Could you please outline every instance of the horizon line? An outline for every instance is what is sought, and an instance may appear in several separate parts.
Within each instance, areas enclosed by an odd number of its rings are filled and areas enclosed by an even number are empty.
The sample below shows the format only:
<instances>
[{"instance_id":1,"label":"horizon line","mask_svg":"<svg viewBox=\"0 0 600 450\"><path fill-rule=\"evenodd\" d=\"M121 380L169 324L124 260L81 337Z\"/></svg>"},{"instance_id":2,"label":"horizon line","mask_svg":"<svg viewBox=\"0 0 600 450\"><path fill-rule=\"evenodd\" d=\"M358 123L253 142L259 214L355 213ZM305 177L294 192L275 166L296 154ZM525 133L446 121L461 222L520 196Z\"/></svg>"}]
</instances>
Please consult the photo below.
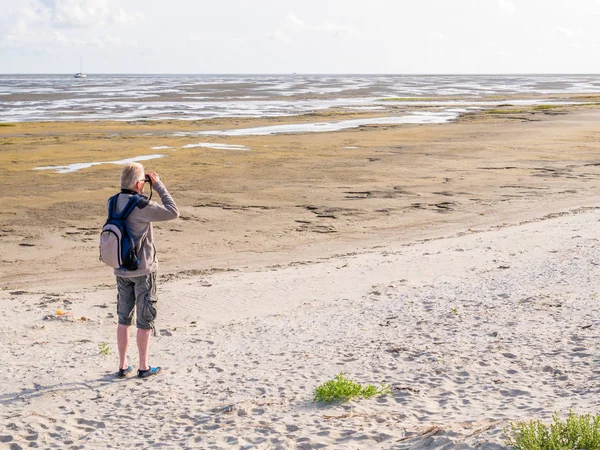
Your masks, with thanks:
<instances>
[{"instance_id":1,"label":"horizon line","mask_svg":"<svg viewBox=\"0 0 600 450\"><path fill-rule=\"evenodd\" d=\"M332 76L356 75L365 76L517 76L532 75L536 76L555 75L569 76L580 75L585 76L600 75L600 73L590 72L513 72L444 72L403 73L383 72L273 72L217 72L205 73L167 72L163 73L159 72L154 73L148 72L85 72L86 75L145 75L168 76L275 76L292 75L307 76L321 75ZM31 76L38 75L75 76L72 72L8 72L4 73L0 73L0 76L15 75Z\"/></svg>"}]
</instances>

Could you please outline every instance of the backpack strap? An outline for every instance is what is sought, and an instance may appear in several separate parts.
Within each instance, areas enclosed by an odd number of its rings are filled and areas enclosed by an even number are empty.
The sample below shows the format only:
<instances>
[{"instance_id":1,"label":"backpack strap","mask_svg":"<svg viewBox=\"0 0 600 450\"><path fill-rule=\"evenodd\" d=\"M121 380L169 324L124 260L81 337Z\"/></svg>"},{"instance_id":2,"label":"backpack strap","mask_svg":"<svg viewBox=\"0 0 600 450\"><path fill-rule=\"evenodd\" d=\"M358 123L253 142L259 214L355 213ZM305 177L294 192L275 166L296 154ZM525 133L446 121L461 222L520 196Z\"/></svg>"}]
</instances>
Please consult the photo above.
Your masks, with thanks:
<instances>
[{"instance_id":1,"label":"backpack strap","mask_svg":"<svg viewBox=\"0 0 600 450\"><path fill-rule=\"evenodd\" d=\"M138 195L132 195L128 201L128 202L119 215L116 211L119 193L109 198L108 207L108 219L114 219L125 220L137 205L141 208L147 206L148 202L146 198L142 196Z\"/></svg>"},{"instance_id":2,"label":"backpack strap","mask_svg":"<svg viewBox=\"0 0 600 450\"><path fill-rule=\"evenodd\" d=\"M120 214L120 219L122 220L126 220L129 215L137 205L142 199L139 195L133 195L128 201L128 202ZM118 193L117 196L119 195ZM116 200L115 203L116 205Z\"/></svg>"},{"instance_id":3,"label":"backpack strap","mask_svg":"<svg viewBox=\"0 0 600 450\"><path fill-rule=\"evenodd\" d=\"M108 220L114 219L117 216L116 211L116 205L119 193L109 198L108 207Z\"/></svg>"},{"instance_id":4,"label":"backpack strap","mask_svg":"<svg viewBox=\"0 0 600 450\"><path fill-rule=\"evenodd\" d=\"M141 209L149 204L148 199L144 196L140 194L136 194L129 199L127 204L121 213L121 220L125 221L129 215L137 205ZM140 248L144 243L148 232L146 232L139 240L139 244Z\"/></svg>"}]
</instances>

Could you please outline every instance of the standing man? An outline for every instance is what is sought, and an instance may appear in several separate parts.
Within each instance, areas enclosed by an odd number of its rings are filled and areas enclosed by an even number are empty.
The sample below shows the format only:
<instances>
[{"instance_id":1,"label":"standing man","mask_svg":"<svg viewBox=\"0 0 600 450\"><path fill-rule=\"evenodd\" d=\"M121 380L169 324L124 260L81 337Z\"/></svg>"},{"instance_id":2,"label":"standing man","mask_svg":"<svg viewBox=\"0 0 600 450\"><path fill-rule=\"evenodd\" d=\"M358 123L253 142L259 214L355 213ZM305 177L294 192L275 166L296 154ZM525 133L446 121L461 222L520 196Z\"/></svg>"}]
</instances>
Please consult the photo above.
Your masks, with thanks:
<instances>
[{"instance_id":1,"label":"standing man","mask_svg":"<svg viewBox=\"0 0 600 450\"><path fill-rule=\"evenodd\" d=\"M135 307L136 312L137 344L139 355L138 377L143 378L160 373L161 367L151 367L148 362L148 355L151 330L156 335L154 323L157 313L156 276L158 263L154 243L152 222L173 220L179 216L178 208L157 173L151 172L145 174L143 166L138 163L127 163L121 173L121 191L117 198L116 211L120 212L127 204L130 197L142 194L147 179L160 197L162 205L143 197L126 219L134 239L139 265L135 271L122 268L114 269L118 291L117 302L118 324L117 339L119 355L119 370L117 376L124 379L133 369L127 362L127 350L129 342L129 331Z\"/></svg>"}]
</instances>

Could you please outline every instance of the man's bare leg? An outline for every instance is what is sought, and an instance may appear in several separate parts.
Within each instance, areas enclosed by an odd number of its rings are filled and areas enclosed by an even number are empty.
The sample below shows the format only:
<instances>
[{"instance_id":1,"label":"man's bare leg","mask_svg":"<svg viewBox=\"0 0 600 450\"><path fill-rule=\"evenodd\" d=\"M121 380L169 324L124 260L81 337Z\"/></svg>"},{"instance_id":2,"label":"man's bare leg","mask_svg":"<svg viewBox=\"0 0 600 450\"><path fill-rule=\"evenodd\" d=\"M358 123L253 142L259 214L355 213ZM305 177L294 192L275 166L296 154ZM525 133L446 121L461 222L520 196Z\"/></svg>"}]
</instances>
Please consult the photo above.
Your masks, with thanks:
<instances>
[{"instance_id":1,"label":"man's bare leg","mask_svg":"<svg viewBox=\"0 0 600 450\"><path fill-rule=\"evenodd\" d=\"M129 326L125 325L119 324L117 334L117 340L119 355L119 369L127 369L128 365L127 362L127 350L129 342Z\"/></svg>"},{"instance_id":2,"label":"man's bare leg","mask_svg":"<svg viewBox=\"0 0 600 450\"><path fill-rule=\"evenodd\" d=\"M148 356L149 350L151 329L143 329L137 328L137 343L139 355L139 370L149 370L148 360Z\"/></svg>"}]
</instances>

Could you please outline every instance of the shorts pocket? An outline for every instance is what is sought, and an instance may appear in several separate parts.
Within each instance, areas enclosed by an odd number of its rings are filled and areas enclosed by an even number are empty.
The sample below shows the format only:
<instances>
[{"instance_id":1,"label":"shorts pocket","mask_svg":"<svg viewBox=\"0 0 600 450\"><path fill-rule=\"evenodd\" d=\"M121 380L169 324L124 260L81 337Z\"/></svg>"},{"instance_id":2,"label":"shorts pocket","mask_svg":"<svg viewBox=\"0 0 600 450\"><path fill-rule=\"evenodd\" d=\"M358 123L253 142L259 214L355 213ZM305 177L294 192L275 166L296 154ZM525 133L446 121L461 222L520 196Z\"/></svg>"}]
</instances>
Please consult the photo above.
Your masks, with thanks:
<instances>
[{"instance_id":1,"label":"shorts pocket","mask_svg":"<svg viewBox=\"0 0 600 450\"><path fill-rule=\"evenodd\" d=\"M142 314L143 318L148 324L152 324L156 318L157 314L156 304L157 302L152 300L151 295L147 294L144 299L144 306L142 310Z\"/></svg>"}]
</instances>

